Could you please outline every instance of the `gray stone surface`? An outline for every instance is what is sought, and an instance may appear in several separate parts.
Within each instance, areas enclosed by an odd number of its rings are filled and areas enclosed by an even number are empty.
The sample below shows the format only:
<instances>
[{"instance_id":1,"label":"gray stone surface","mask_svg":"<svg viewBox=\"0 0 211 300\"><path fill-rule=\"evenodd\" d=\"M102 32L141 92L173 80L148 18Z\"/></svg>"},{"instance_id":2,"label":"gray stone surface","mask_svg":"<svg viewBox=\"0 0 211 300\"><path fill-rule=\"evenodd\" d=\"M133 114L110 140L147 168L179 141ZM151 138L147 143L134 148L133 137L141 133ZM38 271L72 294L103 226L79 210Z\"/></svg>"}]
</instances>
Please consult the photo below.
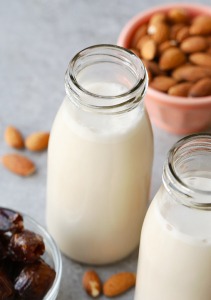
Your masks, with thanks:
<instances>
[{"instance_id":1,"label":"gray stone surface","mask_svg":"<svg viewBox=\"0 0 211 300\"><path fill-rule=\"evenodd\" d=\"M0 0L0 137L0 155L13 151L3 141L4 128L10 123L20 128L25 135L38 130L50 130L56 112L64 96L64 73L70 58L80 50L91 45L101 43L115 43L123 25L134 15L145 9L161 3L157 0L140 1L118 0L77 0ZM46 153L29 153L25 149L24 153L33 159L37 165L37 174L28 178L21 178L12 174L0 166L0 205L12 207L30 215L45 226L46 162ZM81 278L84 271L87 267L63 257L63 274L60 293L58 299L63 300L73 300L88 299L81 287ZM161 181L162 166L168 150L179 137L165 132L154 127L155 149L155 155L152 182L151 199L160 185ZM136 271L138 249L128 258L113 265L96 268L104 281L113 272L126 271ZM132 290L117 299L127 300L133 299L134 291ZM200 2L209 5L211 0L204 0ZM162 3L170 3L166 0Z\"/></svg>"}]
</instances>

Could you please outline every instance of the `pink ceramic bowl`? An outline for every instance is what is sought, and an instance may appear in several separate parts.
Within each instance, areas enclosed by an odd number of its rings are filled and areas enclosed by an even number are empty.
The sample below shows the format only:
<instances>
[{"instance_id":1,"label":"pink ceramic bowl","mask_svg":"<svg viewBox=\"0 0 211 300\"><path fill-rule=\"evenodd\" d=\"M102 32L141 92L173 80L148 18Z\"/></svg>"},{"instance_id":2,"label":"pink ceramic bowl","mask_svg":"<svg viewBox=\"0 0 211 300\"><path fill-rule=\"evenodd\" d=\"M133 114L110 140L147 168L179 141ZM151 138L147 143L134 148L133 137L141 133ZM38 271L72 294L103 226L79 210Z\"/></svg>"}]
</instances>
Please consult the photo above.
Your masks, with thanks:
<instances>
[{"instance_id":1,"label":"pink ceramic bowl","mask_svg":"<svg viewBox=\"0 0 211 300\"><path fill-rule=\"evenodd\" d=\"M149 87L146 96L146 105L151 121L159 127L176 134L188 134L205 130L211 127L211 96L198 98L191 98L172 96L155 90ZM160 11L167 11L174 7L181 7L187 9L193 17L194 15L202 14L211 15L211 7L199 5L185 4L180 3L176 4L172 4L156 7L141 13L131 19L123 29L119 36L117 44L128 49L133 36L137 29L143 24L148 21L153 14Z\"/></svg>"}]
</instances>

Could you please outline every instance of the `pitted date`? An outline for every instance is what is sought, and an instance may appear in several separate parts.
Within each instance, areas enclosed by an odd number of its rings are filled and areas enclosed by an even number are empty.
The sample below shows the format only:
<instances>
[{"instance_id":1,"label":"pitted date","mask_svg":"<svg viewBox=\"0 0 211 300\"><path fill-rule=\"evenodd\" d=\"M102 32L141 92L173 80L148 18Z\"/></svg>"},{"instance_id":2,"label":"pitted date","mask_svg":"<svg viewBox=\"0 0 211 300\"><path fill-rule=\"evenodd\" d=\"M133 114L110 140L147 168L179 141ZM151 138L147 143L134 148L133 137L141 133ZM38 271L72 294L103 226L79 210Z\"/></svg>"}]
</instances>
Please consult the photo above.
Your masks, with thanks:
<instances>
[{"instance_id":1,"label":"pitted date","mask_svg":"<svg viewBox=\"0 0 211 300\"><path fill-rule=\"evenodd\" d=\"M21 231L23 228L23 217L18 213L12 210L4 208L0 208L0 233L11 232Z\"/></svg>"},{"instance_id":2,"label":"pitted date","mask_svg":"<svg viewBox=\"0 0 211 300\"><path fill-rule=\"evenodd\" d=\"M15 295L13 285L11 281L8 277L6 273L2 270L0 270L0 300L13 300Z\"/></svg>"},{"instance_id":3,"label":"pitted date","mask_svg":"<svg viewBox=\"0 0 211 300\"><path fill-rule=\"evenodd\" d=\"M26 265L23 269L18 277L16 278L14 287L17 294L19 295L20 299L26 300L30 299L31 300L42 300L45 295L52 285L55 278L55 271L48 265L42 260L39 260L34 263Z\"/></svg>"},{"instance_id":4,"label":"pitted date","mask_svg":"<svg viewBox=\"0 0 211 300\"><path fill-rule=\"evenodd\" d=\"M19 213L12 210L0 207L0 300L42 300L45 296L55 280L55 271L43 260L41 258L45 251L45 245L42 236L24 228L23 218Z\"/></svg>"},{"instance_id":5,"label":"pitted date","mask_svg":"<svg viewBox=\"0 0 211 300\"><path fill-rule=\"evenodd\" d=\"M45 250L45 246L43 240L43 238L39 235L31 231L27 230L23 230L23 231L15 233L12 236L9 245L9 250L10 256L13 260L18 261L29 263L36 261L40 256L44 254Z\"/></svg>"},{"instance_id":6,"label":"pitted date","mask_svg":"<svg viewBox=\"0 0 211 300\"><path fill-rule=\"evenodd\" d=\"M5 259L8 255L8 246L10 238L6 235L4 234L0 234L0 260Z\"/></svg>"}]
</instances>

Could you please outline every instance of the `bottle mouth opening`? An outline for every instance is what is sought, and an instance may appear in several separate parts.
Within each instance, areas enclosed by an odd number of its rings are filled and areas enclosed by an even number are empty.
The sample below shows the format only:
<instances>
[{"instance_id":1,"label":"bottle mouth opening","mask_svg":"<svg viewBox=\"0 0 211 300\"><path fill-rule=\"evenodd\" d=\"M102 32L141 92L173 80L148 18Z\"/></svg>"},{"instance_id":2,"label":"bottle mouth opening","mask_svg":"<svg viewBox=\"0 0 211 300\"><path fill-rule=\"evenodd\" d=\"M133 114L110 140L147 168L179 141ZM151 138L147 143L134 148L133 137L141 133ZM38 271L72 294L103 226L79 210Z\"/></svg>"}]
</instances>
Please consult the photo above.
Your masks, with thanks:
<instances>
[{"instance_id":1,"label":"bottle mouth opening","mask_svg":"<svg viewBox=\"0 0 211 300\"><path fill-rule=\"evenodd\" d=\"M78 105L88 108L102 110L117 109L122 110L126 110L137 105L141 100L143 98L146 91L148 80L146 70L141 60L132 52L121 47L108 44L90 46L76 54L69 64L65 77L65 86L68 97ZM103 92L94 88L92 88L100 84L105 86L105 87ZM120 88L111 90L111 84L115 87L122 87ZM107 85L109 88L105 89ZM123 105L125 109L122 109Z\"/></svg>"},{"instance_id":2,"label":"bottle mouth opening","mask_svg":"<svg viewBox=\"0 0 211 300\"><path fill-rule=\"evenodd\" d=\"M171 194L177 194L176 198L186 206L204 209L211 209L211 134L205 134L195 134L185 137L180 140L170 149L169 154L164 166L163 177L164 185Z\"/></svg>"}]
</instances>

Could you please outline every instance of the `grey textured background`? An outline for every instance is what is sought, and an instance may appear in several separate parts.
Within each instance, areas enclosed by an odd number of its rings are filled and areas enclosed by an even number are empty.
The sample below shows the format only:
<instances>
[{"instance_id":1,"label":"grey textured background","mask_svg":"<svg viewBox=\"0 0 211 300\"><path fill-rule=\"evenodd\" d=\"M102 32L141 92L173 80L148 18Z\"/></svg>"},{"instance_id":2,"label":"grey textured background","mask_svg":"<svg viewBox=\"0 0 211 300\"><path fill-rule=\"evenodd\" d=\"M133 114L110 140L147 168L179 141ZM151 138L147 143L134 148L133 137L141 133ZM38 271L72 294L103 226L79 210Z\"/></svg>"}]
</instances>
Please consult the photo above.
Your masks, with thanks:
<instances>
[{"instance_id":1,"label":"grey textured background","mask_svg":"<svg viewBox=\"0 0 211 300\"><path fill-rule=\"evenodd\" d=\"M10 123L18 127L25 135L38 130L50 130L56 112L65 94L64 87L64 74L69 60L80 50L91 45L101 43L115 43L123 25L134 15L147 8L160 4L159 0L106 0L0 0L0 137L0 155L13 151L3 141L4 128ZM33 159L37 165L37 174L28 178L20 178L10 173L0 166L0 205L11 207L22 211L30 215L45 226L46 161L46 153L29 153L26 149L24 153ZM63 300L73 300L88 299L81 287L81 277L86 267L63 257L63 274L60 293L58 299ZM155 143L155 155L152 182L151 199L160 185L163 162L170 147L179 137L153 127ZM121 262L113 265L96 268L103 280L115 272L124 271L136 271L138 250ZM134 291L132 290L122 296L115 298L125 300L133 299ZM210 0L204 0L200 3L210 4ZM161 3L168 3L172 1L164 1ZM102 295L101 299L105 299Z\"/></svg>"}]
</instances>

